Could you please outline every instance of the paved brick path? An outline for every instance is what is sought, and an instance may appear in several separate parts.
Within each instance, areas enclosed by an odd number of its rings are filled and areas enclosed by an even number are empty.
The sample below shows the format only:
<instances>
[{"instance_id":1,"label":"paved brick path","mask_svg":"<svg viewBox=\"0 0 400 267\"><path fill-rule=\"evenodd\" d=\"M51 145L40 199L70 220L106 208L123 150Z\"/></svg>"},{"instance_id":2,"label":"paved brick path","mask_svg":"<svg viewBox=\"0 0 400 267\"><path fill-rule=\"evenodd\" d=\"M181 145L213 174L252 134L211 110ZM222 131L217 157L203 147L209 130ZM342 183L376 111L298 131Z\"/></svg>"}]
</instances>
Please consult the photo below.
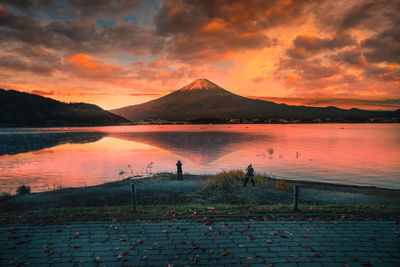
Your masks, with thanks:
<instances>
[{"instance_id":1,"label":"paved brick path","mask_svg":"<svg viewBox=\"0 0 400 267\"><path fill-rule=\"evenodd\" d=\"M178 220L180 221L108 223L93 223L50 226L42 226L0 227L0 266L24 264L67 266L166 266L170 264L174 266L197 265L221 265L278 266L400 266L400 227L393 222L363 221L316 222L300 221L237 221L208 223Z\"/></svg>"}]
</instances>

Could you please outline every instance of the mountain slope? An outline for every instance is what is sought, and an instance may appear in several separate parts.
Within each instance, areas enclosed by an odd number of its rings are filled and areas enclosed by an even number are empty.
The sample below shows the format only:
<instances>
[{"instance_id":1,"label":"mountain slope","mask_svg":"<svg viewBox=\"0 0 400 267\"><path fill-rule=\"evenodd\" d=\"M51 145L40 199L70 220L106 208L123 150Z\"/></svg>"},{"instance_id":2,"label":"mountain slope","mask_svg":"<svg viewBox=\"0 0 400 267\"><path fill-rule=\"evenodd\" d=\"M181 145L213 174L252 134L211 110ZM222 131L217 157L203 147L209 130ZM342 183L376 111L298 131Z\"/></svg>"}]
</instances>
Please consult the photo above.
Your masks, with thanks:
<instances>
[{"instance_id":1,"label":"mountain slope","mask_svg":"<svg viewBox=\"0 0 400 267\"><path fill-rule=\"evenodd\" d=\"M66 125L71 126L96 125L113 125L129 121L124 118L106 111L95 105L83 103L73 103L69 104L61 102L48 98L37 95L11 90L6 90L0 89L0 124L4 125L23 126L62 126Z\"/></svg>"},{"instance_id":2,"label":"mountain slope","mask_svg":"<svg viewBox=\"0 0 400 267\"><path fill-rule=\"evenodd\" d=\"M278 104L267 101L246 98L232 93L222 88L206 79L200 79L172 93L165 96L142 104L129 106L110 111L132 120L160 119L167 120L197 120L203 118L221 119L226 120L232 118L248 118L275 119L286 118L306 120L320 118L363 120L370 117L381 116L385 117L390 116L394 113L389 111L385 112L369 111L356 109L346 110L333 107L322 108L316 107L294 106L289 106L285 104Z\"/></svg>"}]
</instances>

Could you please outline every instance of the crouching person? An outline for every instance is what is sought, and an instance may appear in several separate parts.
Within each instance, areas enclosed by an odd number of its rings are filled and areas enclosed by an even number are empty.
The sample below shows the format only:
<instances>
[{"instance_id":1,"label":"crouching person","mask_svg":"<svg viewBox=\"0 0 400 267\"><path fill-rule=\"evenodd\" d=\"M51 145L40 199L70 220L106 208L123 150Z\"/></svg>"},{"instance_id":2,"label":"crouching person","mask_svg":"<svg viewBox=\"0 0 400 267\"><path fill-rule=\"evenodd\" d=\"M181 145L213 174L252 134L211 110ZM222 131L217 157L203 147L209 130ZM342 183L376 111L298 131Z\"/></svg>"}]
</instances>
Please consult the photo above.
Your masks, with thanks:
<instances>
[{"instance_id":1,"label":"crouching person","mask_svg":"<svg viewBox=\"0 0 400 267\"><path fill-rule=\"evenodd\" d=\"M247 184L249 180L250 180L253 186L254 187L255 187L254 176L254 170L251 164L247 167L246 172L246 177L244 183L243 187L244 186L245 188Z\"/></svg>"}]
</instances>

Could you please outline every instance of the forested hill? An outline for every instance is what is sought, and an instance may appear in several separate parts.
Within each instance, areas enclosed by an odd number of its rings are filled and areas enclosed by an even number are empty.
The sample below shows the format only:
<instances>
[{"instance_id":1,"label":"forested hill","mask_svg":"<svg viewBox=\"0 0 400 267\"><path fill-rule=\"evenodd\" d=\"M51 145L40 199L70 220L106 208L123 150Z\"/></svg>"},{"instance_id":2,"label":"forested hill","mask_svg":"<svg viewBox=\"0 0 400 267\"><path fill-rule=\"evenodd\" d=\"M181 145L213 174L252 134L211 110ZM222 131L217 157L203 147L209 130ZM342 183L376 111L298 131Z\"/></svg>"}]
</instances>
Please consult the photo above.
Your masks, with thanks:
<instances>
[{"instance_id":1,"label":"forested hill","mask_svg":"<svg viewBox=\"0 0 400 267\"><path fill-rule=\"evenodd\" d=\"M83 103L65 103L52 99L33 94L26 93L13 90L6 90L0 89L0 125L11 126L80 126L103 125L115 125L129 121L122 117L106 111L95 105Z\"/></svg>"}]
</instances>

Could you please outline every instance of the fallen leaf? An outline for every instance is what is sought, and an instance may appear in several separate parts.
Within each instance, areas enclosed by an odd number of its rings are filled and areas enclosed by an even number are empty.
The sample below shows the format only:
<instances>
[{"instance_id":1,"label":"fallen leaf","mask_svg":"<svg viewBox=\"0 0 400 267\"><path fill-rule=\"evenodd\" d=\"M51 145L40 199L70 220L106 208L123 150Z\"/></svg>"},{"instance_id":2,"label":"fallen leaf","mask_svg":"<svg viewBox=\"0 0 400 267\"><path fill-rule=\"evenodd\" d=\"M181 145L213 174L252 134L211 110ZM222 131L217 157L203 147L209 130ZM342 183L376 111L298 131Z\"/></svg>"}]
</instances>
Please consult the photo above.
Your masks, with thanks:
<instances>
[{"instance_id":1,"label":"fallen leaf","mask_svg":"<svg viewBox=\"0 0 400 267\"><path fill-rule=\"evenodd\" d=\"M213 223L209 221L208 221L203 224L207 225L212 225Z\"/></svg>"},{"instance_id":2,"label":"fallen leaf","mask_svg":"<svg viewBox=\"0 0 400 267\"><path fill-rule=\"evenodd\" d=\"M309 236L305 234L302 236L305 238L309 238Z\"/></svg>"},{"instance_id":3,"label":"fallen leaf","mask_svg":"<svg viewBox=\"0 0 400 267\"><path fill-rule=\"evenodd\" d=\"M232 233L233 232L229 230L227 231L228 235L231 235Z\"/></svg>"},{"instance_id":4,"label":"fallen leaf","mask_svg":"<svg viewBox=\"0 0 400 267\"><path fill-rule=\"evenodd\" d=\"M144 255L142 258L142 260L146 260L147 259L147 255Z\"/></svg>"},{"instance_id":5,"label":"fallen leaf","mask_svg":"<svg viewBox=\"0 0 400 267\"><path fill-rule=\"evenodd\" d=\"M123 257L120 253L117 257L118 260L122 259Z\"/></svg>"},{"instance_id":6,"label":"fallen leaf","mask_svg":"<svg viewBox=\"0 0 400 267\"><path fill-rule=\"evenodd\" d=\"M304 248L307 248L307 246L303 244L299 245Z\"/></svg>"},{"instance_id":7,"label":"fallen leaf","mask_svg":"<svg viewBox=\"0 0 400 267\"><path fill-rule=\"evenodd\" d=\"M56 229L55 233L56 232L62 232L62 230L63 229L60 228Z\"/></svg>"},{"instance_id":8,"label":"fallen leaf","mask_svg":"<svg viewBox=\"0 0 400 267\"><path fill-rule=\"evenodd\" d=\"M125 251L121 254L124 256L125 256L129 255L128 251Z\"/></svg>"},{"instance_id":9,"label":"fallen leaf","mask_svg":"<svg viewBox=\"0 0 400 267\"><path fill-rule=\"evenodd\" d=\"M272 241L271 240L267 240L268 245L269 244L272 244Z\"/></svg>"},{"instance_id":10,"label":"fallen leaf","mask_svg":"<svg viewBox=\"0 0 400 267\"><path fill-rule=\"evenodd\" d=\"M80 248L80 245L74 245L73 248L78 249L76 248Z\"/></svg>"},{"instance_id":11,"label":"fallen leaf","mask_svg":"<svg viewBox=\"0 0 400 267\"><path fill-rule=\"evenodd\" d=\"M371 266L373 265L369 262L364 262L360 264L363 266Z\"/></svg>"},{"instance_id":12,"label":"fallen leaf","mask_svg":"<svg viewBox=\"0 0 400 267\"><path fill-rule=\"evenodd\" d=\"M314 257L319 258L321 258L321 255L319 254L315 254Z\"/></svg>"},{"instance_id":13,"label":"fallen leaf","mask_svg":"<svg viewBox=\"0 0 400 267\"><path fill-rule=\"evenodd\" d=\"M239 244L238 247L241 248L245 247L245 245Z\"/></svg>"},{"instance_id":14,"label":"fallen leaf","mask_svg":"<svg viewBox=\"0 0 400 267\"><path fill-rule=\"evenodd\" d=\"M289 238L285 235L281 235L281 238Z\"/></svg>"},{"instance_id":15,"label":"fallen leaf","mask_svg":"<svg viewBox=\"0 0 400 267\"><path fill-rule=\"evenodd\" d=\"M376 240L378 238L374 237L369 237L370 240Z\"/></svg>"},{"instance_id":16,"label":"fallen leaf","mask_svg":"<svg viewBox=\"0 0 400 267\"><path fill-rule=\"evenodd\" d=\"M230 253L225 251L220 254L222 256L226 256Z\"/></svg>"}]
</instances>

